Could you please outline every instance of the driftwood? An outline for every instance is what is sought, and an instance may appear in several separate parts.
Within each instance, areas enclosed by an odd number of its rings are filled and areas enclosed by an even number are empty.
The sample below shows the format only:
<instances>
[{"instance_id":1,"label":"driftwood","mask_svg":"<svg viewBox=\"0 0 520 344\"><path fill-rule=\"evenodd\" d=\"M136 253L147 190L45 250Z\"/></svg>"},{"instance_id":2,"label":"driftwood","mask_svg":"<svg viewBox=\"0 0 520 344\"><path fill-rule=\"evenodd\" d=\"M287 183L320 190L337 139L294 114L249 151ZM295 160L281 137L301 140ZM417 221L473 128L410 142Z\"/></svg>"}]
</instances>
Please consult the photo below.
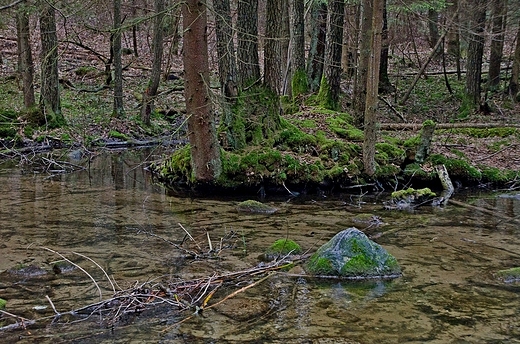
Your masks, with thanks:
<instances>
[{"instance_id":1,"label":"driftwood","mask_svg":"<svg viewBox=\"0 0 520 344\"><path fill-rule=\"evenodd\" d=\"M475 128L479 129L498 128L506 127L515 128L520 128L520 124L516 123L438 123L436 125L436 129L444 129L467 128ZM380 123L380 130L418 130L422 128L423 124L421 123Z\"/></svg>"}]
</instances>

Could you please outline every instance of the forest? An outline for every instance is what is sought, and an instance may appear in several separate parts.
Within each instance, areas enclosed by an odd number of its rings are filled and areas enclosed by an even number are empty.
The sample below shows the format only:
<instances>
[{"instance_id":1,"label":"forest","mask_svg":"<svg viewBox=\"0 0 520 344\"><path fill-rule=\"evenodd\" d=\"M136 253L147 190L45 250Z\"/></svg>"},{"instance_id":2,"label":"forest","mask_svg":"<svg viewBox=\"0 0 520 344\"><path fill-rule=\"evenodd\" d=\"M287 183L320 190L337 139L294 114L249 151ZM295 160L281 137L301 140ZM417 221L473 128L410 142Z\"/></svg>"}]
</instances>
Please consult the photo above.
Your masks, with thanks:
<instances>
[{"instance_id":1,"label":"forest","mask_svg":"<svg viewBox=\"0 0 520 344\"><path fill-rule=\"evenodd\" d=\"M29 152L61 147L89 153L97 148L156 144L170 147L164 159L151 167L161 182L171 187L218 187L238 189L274 186L297 190L316 190L371 185L395 190L411 183L441 187L436 171L437 166L444 166L457 184L517 188L520 166L517 151L519 138L520 6L516 1L446 0L227 0L217 1L177 0L84 2L1 0L0 39L1 53L0 122L1 156L8 159Z\"/></svg>"}]
</instances>

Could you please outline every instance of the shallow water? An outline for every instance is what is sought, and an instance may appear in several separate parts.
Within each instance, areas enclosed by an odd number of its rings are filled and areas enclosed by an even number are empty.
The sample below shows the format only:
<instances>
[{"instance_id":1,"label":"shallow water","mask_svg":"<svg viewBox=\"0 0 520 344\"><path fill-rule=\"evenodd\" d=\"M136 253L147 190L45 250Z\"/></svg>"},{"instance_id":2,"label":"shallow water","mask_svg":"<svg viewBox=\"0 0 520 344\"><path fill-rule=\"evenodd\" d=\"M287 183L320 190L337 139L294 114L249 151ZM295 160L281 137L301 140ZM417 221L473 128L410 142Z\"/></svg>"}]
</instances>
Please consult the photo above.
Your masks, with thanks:
<instances>
[{"instance_id":1,"label":"shallow water","mask_svg":"<svg viewBox=\"0 0 520 344\"><path fill-rule=\"evenodd\" d=\"M99 301L99 292L90 278L79 270L58 275L52 272L52 265L63 255L84 268L100 287L104 297L112 297L111 287L101 270L83 256L95 261L124 289L149 280L166 281L174 277L189 278L245 269L258 265L261 254L275 240L287 237L296 241L306 250L314 250L340 230L353 226L363 229L397 258L403 269L403 277L391 281L351 282L332 280L325 281L279 273L211 309L178 324L189 315L164 306L127 317L112 327L94 318L67 325L42 321L35 326L0 334L7 342L190 343L488 343L520 343L520 284L504 284L492 275L498 270L520 265L520 198L489 194L457 196L459 201L496 211L496 216L470 208L452 205L442 208L424 208L413 213L384 211L382 203L386 196L372 197L343 194L334 196L300 199L267 198L266 203L280 209L272 215L237 214L235 207L240 199L220 194L218 199L194 199L169 196L161 187L154 185L140 162L145 156L155 160L158 154L151 150L100 153L89 165L82 161L74 161L88 169L64 175L37 174L12 162L0 165L0 184L3 192L0 204L0 297L7 300L6 311L30 319L52 316L54 312L46 295L60 313ZM214 245L234 232L233 248L221 252L218 259L185 260L182 253L160 238L180 243L186 235L181 225L202 245L207 245L207 231ZM365 229L367 225L354 220L360 213L381 216L386 225ZM42 268L46 274L27 276L6 271L20 265ZM208 303L214 303L242 286L226 285Z\"/></svg>"}]
</instances>

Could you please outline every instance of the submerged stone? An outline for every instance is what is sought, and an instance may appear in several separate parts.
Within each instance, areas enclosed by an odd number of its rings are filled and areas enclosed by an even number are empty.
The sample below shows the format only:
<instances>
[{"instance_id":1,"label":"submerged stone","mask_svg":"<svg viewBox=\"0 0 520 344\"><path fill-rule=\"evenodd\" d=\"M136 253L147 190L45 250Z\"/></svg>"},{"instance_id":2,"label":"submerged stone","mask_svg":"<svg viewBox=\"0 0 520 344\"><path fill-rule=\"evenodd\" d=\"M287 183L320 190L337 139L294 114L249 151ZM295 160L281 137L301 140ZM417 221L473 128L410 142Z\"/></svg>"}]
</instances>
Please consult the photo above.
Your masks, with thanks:
<instances>
[{"instance_id":1,"label":"submerged stone","mask_svg":"<svg viewBox=\"0 0 520 344\"><path fill-rule=\"evenodd\" d=\"M520 282L520 267L516 267L512 268L503 270L499 270L496 274L497 277L507 283L518 282Z\"/></svg>"},{"instance_id":2,"label":"submerged stone","mask_svg":"<svg viewBox=\"0 0 520 344\"><path fill-rule=\"evenodd\" d=\"M395 258L391 255L380 245L372 241L362 232L355 228L349 228L338 233L328 242L318 249L316 253L312 255L307 264L307 269L309 273L316 275L336 276L354 279L381 278L393 278L401 276L401 270Z\"/></svg>"},{"instance_id":3,"label":"submerged stone","mask_svg":"<svg viewBox=\"0 0 520 344\"><path fill-rule=\"evenodd\" d=\"M259 213L264 214L271 214L277 211L279 209L272 207L271 207L260 202L252 200L247 200L238 204L236 208L239 212Z\"/></svg>"}]
</instances>

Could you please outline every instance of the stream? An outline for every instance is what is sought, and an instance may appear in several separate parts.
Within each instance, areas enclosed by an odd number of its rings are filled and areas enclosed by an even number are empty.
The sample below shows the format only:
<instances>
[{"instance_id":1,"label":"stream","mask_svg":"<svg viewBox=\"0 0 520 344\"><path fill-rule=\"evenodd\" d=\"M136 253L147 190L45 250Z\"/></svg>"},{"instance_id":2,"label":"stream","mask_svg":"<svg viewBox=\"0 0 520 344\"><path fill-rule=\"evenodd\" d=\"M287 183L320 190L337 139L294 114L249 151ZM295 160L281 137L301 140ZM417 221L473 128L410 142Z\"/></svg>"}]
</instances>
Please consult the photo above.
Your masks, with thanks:
<instances>
[{"instance_id":1,"label":"stream","mask_svg":"<svg viewBox=\"0 0 520 344\"><path fill-rule=\"evenodd\" d=\"M91 160L70 154L64 158L86 169L67 174L37 173L22 161L12 160L0 164L0 298L7 301L4 311L29 319L50 318L32 326L0 333L3 343L390 343L520 343L520 283L504 283L494 276L495 271L520 265L520 194L515 192L475 193L456 192L454 199L474 206L493 210L497 215L451 204L444 207L422 207L413 212L384 210L383 203L389 194L371 195L340 193L334 195L293 198L267 195L264 202L279 209L273 215L237 213L236 205L247 198L234 195L219 195L212 199L182 198L171 195L153 182L142 161L160 159L160 152L150 149L99 152ZM61 313L99 301L99 293L108 298L112 296L112 288L102 270L109 275L117 290L148 281L164 281L174 278L186 279L248 269L258 265L265 250L277 239L289 238L300 244L304 251L312 252L341 230L353 226L363 230L398 259L404 275L394 280L358 282L323 280L278 271L262 282L197 315L163 306L125 317L115 324L108 325L95 316L52 323L53 306ZM233 238L233 244L211 259L190 259L169 243L186 241L186 231L201 245L218 247L227 238ZM58 273L54 269L62 254L84 269ZM225 285L207 303L216 303L244 285ZM371 215L379 217L384 224L375 227L361 220ZM0 318L0 328L14 322L4 313ZM17 267L29 267L35 271L16 273ZM46 152L49 161L57 158Z\"/></svg>"}]
</instances>

